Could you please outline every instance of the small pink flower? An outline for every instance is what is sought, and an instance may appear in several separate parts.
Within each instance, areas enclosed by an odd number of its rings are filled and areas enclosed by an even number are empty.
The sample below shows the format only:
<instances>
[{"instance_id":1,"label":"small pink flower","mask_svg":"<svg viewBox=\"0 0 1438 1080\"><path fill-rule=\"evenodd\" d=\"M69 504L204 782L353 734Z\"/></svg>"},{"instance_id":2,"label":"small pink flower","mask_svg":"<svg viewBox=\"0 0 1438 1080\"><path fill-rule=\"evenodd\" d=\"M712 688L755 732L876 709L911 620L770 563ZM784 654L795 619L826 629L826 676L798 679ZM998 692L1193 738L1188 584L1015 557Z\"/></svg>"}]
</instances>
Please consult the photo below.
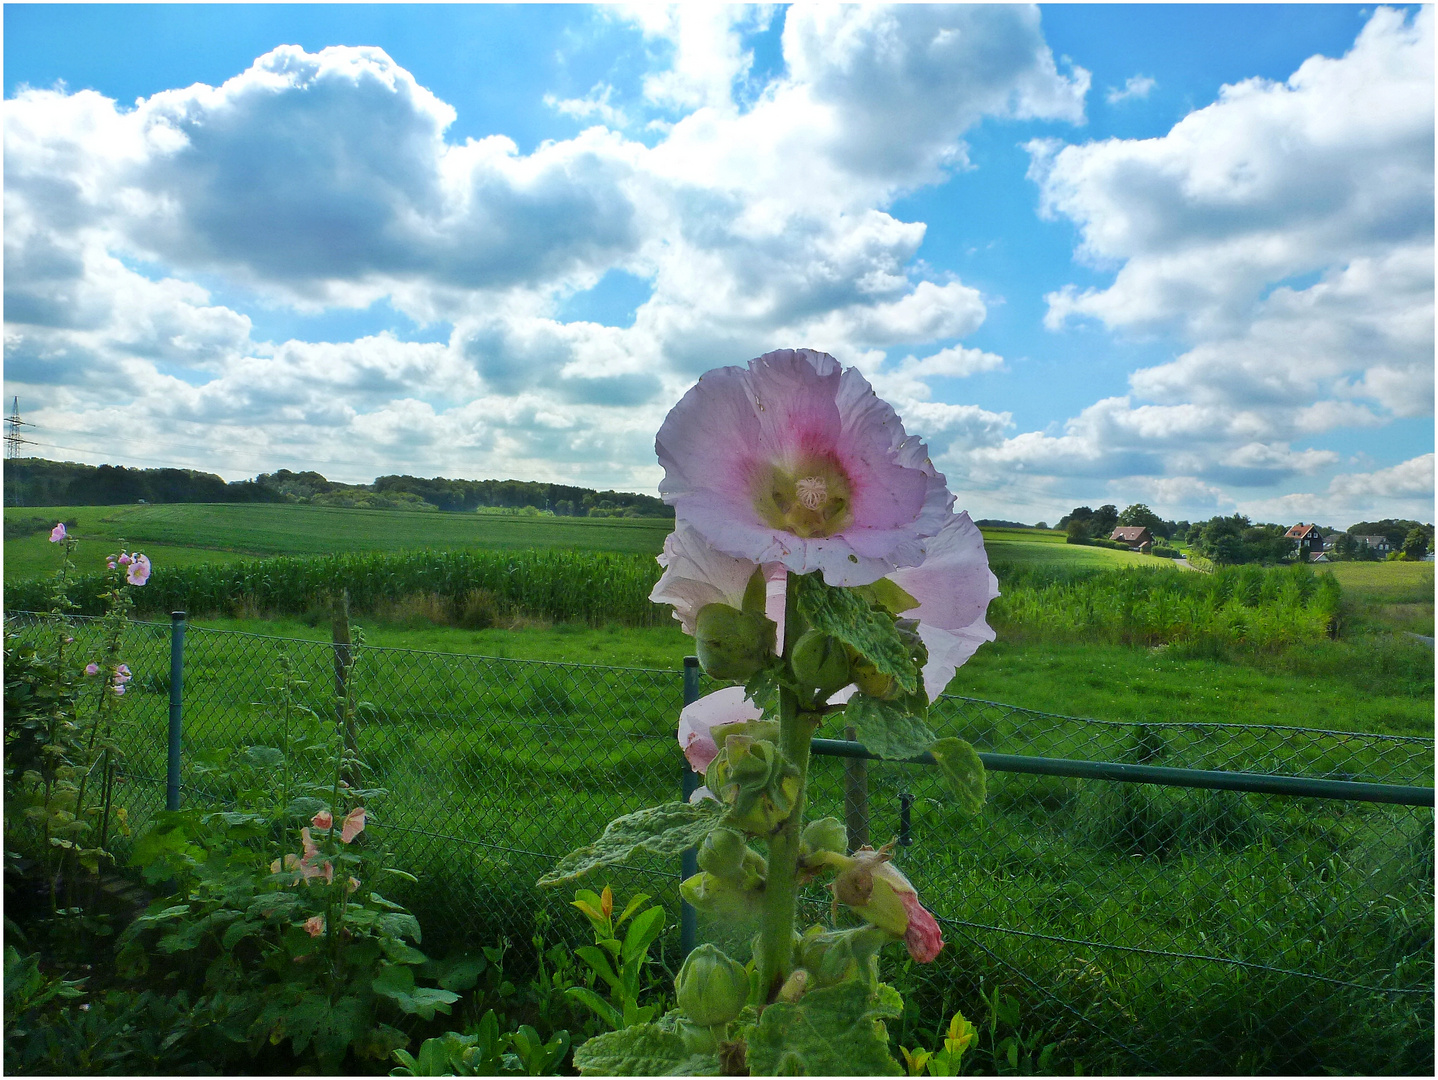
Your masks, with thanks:
<instances>
[{"instance_id":1,"label":"small pink flower","mask_svg":"<svg viewBox=\"0 0 1438 1080\"><path fill-rule=\"evenodd\" d=\"M113 686L113 691L116 696L123 696L126 691L125 685L121 682L117 682Z\"/></svg>"},{"instance_id":2,"label":"small pink flower","mask_svg":"<svg viewBox=\"0 0 1438 1080\"><path fill-rule=\"evenodd\" d=\"M127 566L131 564L132 560L131 556L122 551L118 557L117 561L120 566Z\"/></svg>"},{"instance_id":3,"label":"small pink flower","mask_svg":"<svg viewBox=\"0 0 1438 1080\"><path fill-rule=\"evenodd\" d=\"M99 665L94 662L90 662L84 669L84 674L87 676L93 676L98 674L99 670Z\"/></svg>"},{"instance_id":4,"label":"small pink flower","mask_svg":"<svg viewBox=\"0 0 1438 1080\"><path fill-rule=\"evenodd\" d=\"M327 808L318 812L312 819L312 824L315 828L323 830L331 829L333 822L332 814Z\"/></svg>"},{"instance_id":5,"label":"small pink flower","mask_svg":"<svg viewBox=\"0 0 1438 1080\"><path fill-rule=\"evenodd\" d=\"M132 676L131 672L127 665L122 663L117 666L116 671L117 678L126 681L130 680Z\"/></svg>"},{"instance_id":6,"label":"small pink flower","mask_svg":"<svg viewBox=\"0 0 1438 1080\"><path fill-rule=\"evenodd\" d=\"M744 694L743 686L730 686L711 693L684 707L681 712L677 737L681 747L694 772L703 774L719 751L712 729L727 724L760 719L761 711Z\"/></svg>"},{"instance_id":7,"label":"small pink flower","mask_svg":"<svg viewBox=\"0 0 1438 1080\"><path fill-rule=\"evenodd\" d=\"M317 937L324 933L326 928L326 922L324 916L320 915L314 915L304 922L304 929L313 937Z\"/></svg>"},{"instance_id":8,"label":"small pink flower","mask_svg":"<svg viewBox=\"0 0 1438 1080\"><path fill-rule=\"evenodd\" d=\"M116 562L112 559L107 560L107 568L111 570L116 569Z\"/></svg>"},{"instance_id":9,"label":"small pink flower","mask_svg":"<svg viewBox=\"0 0 1438 1080\"><path fill-rule=\"evenodd\" d=\"M856 369L845 370L828 354L802 349L773 351L749 362L748 368L726 367L708 371L668 414L656 437L656 453L666 473L659 490L681 521L689 522L719 552L755 563L781 562L793 574L820 570L829 585L854 586L871 583L895 569L923 562L926 540L943 528L953 500L920 439L906 434L900 420Z\"/></svg>"},{"instance_id":10,"label":"small pink flower","mask_svg":"<svg viewBox=\"0 0 1438 1080\"><path fill-rule=\"evenodd\" d=\"M151 573L151 566L149 558L142 554L137 554L127 573L127 580L129 584L137 586L145 585Z\"/></svg>"},{"instance_id":11,"label":"small pink flower","mask_svg":"<svg viewBox=\"0 0 1438 1080\"><path fill-rule=\"evenodd\" d=\"M366 817L366 810L362 807L356 807L347 814L343 820L340 837L341 841L346 844L350 843L365 829Z\"/></svg>"},{"instance_id":12,"label":"small pink flower","mask_svg":"<svg viewBox=\"0 0 1438 1080\"><path fill-rule=\"evenodd\" d=\"M49 541L53 543L63 542L67 537L67 533L63 523L57 523L57 525L53 528L49 537Z\"/></svg>"}]
</instances>

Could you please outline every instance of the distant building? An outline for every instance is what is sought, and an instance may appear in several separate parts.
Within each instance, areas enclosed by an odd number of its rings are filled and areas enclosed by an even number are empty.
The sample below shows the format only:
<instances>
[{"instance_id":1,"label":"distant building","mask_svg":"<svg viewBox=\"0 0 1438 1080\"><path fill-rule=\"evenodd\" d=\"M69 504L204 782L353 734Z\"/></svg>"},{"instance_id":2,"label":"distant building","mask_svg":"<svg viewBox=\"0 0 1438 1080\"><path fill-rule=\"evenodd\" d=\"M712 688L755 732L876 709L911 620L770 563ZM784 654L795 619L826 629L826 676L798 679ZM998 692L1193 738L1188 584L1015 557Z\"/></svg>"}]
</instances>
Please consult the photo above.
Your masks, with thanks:
<instances>
[{"instance_id":1,"label":"distant building","mask_svg":"<svg viewBox=\"0 0 1438 1080\"><path fill-rule=\"evenodd\" d=\"M1152 541L1152 536L1149 529L1145 527L1129 526L1118 526L1113 531L1109 539L1127 544L1133 550L1142 550L1147 544L1151 549Z\"/></svg>"},{"instance_id":2,"label":"distant building","mask_svg":"<svg viewBox=\"0 0 1438 1080\"><path fill-rule=\"evenodd\" d=\"M1360 544L1381 555L1385 556L1395 549L1386 535L1354 535L1353 539Z\"/></svg>"},{"instance_id":3,"label":"distant building","mask_svg":"<svg viewBox=\"0 0 1438 1080\"><path fill-rule=\"evenodd\" d=\"M1305 561L1312 561L1313 555L1322 553L1324 546L1323 538L1316 524L1305 524L1301 522L1287 530L1284 537L1294 541L1297 555Z\"/></svg>"}]
</instances>

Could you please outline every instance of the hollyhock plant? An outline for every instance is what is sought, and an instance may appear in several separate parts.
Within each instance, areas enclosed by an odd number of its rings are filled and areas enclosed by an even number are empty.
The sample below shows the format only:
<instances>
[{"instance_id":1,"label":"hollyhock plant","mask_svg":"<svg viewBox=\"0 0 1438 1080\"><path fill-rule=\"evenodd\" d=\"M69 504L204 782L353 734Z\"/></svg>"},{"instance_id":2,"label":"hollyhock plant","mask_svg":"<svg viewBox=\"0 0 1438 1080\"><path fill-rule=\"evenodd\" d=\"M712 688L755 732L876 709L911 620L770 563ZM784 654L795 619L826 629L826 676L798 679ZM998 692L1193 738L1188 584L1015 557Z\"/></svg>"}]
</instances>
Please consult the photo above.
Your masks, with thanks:
<instances>
[{"instance_id":1,"label":"hollyhock plant","mask_svg":"<svg viewBox=\"0 0 1438 1080\"><path fill-rule=\"evenodd\" d=\"M683 707L676 736L690 768L706 779L690 800L625 815L541 878L543 885L571 880L601 865L624 862L635 850L696 851L697 870L680 885L685 902L723 925L726 940L753 943L751 990L713 974L747 970L711 944L694 953L681 974L677 1010L658 1023L641 1023L599 1036L575 1050L581 1073L776 1074L893 1074L902 1071L891 1055L883 1018L901 1015L898 994L878 982L881 946L902 941L914 962L933 963L945 946L939 922L892 860L892 845L848 854L848 831L836 817L804 823L811 739L827 724L854 729L863 755L901 761L929 754L961 815L978 813L986 794L982 761L971 745L929 729L929 704L980 645L994 637L984 617L998 591L979 532L966 513L952 513L952 498L923 448L857 371L813 350L783 350L705 374L668 414L655 443L665 475L659 491L677 513L651 600L670 604L708 676L733 683ZM829 875L835 902L830 921L799 932L799 890Z\"/></svg>"},{"instance_id":2,"label":"hollyhock plant","mask_svg":"<svg viewBox=\"0 0 1438 1080\"><path fill-rule=\"evenodd\" d=\"M356 807L347 814L342 822L340 837L341 842L347 844L351 843L365 827L366 821L366 810L362 807Z\"/></svg>"},{"instance_id":3,"label":"hollyhock plant","mask_svg":"<svg viewBox=\"0 0 1438 1080\"><path fill-rule=\"evenodd\" d=\"M58 523L52 530L49 537L49 542L53 543L57 543L65 541L67 537L67 532L64 523Z\"/></svg>"},{"instance_id":4,"label":"hollyhock plant","mask_svg":"<svg viewBox=\"0 0 1438 1080\"><path fill-rule=\"evenodd\" d=\"M148 581L151 571L151 563L147 556L140 554L136 554L132 558L127 570L126 578L129 584L136 586L144 586Z\"/></svg>"},{"instance_id":5,"label":"hollyhock plant","mask_svg":"<svg viewBox=\"0 0 1438 1080\"><path fill-rule=\"evenodd\" d=\"M804 349L773 351L751 361L747 368L727 367L708 371L668 414L656 437L656 452L666 474L658 490L676 510L676 520L690 524L718 551L758 564L778 562L795 575L820 570L829 585L855 586L870 583L899 567L917 565L924 559L925 541L943 528L952 500L923 443L907 435L898 417L856 369L845 369L829 354Z\"/></svg>"}]
</instances>

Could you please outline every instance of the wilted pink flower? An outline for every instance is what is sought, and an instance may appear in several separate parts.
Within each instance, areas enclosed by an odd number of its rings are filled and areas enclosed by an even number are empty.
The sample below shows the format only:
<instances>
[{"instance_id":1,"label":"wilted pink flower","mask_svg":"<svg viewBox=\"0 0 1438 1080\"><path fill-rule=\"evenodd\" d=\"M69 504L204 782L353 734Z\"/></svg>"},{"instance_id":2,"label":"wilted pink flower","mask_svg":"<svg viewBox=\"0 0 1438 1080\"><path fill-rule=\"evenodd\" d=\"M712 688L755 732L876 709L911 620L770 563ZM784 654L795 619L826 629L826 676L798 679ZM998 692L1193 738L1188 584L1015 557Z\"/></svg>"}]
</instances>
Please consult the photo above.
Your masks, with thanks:
<instances>
[{"instance_id":1,"label":"wilted pink flower","mask_svg":"<svg viewBox=\"0 0 1438 1080\"><path fill-rule=\"evenodd\" d=\"M313 937L317 937L325 932L326 924L324 916L320 915L314 915L304 922L304 929Z\"/></svg>"},{"instance_id":2,"label":"wilted pink flower","mask_svg":"<svg viewBox=\"0 0 1438 1080\"><path fill-rule=\"evenodd\" d=\"M84 669L84 674L87 676L93 676L99 673L99 665L94 662L90 662Z\"/></svg>"},{"instance_id":3,"label":"wilted pink flower","mask_svg":"<svg viewBox=\"0 0 1438 1080\"><path fill-rule=\"evenodd\" d=\"M836 853L827 855L825 861L839 868L840 872L830 886L837 902L845 904L870 923L905 941L912 958L919 963L933 962L944 945L937 921L919 902L916 891L905 875L890 862L891 852L888 846L876 851L865 845L851 857Z\"/></svg>"},{"instance_id":4,"label":"wilted pink flower","mask_svg":"<svg viewBox=\"0 0 1438 1080\"><path fill-rule=\"evenodd\" d=\"M694 635L697 612L709 603L723 603L736 608L741 607L748 583L759 564L724 554L707 543L702 535L687 522L677 520L675 530L665 539L664 552L656 559L665 570L650 595L651 602L671 604L685 634ZM765 615L778 625L777 640L782 642L784 602L782 584L787 574L780 563L765 565L766 593ZM782 586L776 590L769 587L777 582Z\"/></svg>"},{"instance_id":5,"label":"wilted pink flower","mask_svg":"<svg viewBox=\"0 0 1438 1080\"><path fill-rule=\"evenodd\" d=\"M62 521L53 528L49 537L49 542L56 543L64 541L67 537L67 532Z\"/></svg>"},{"instance_id":6,"label":"wilted pink flower","mask_svg":"<svg viewBox=\"0 0 1438 1080\"><path fill-rule=\"evenodd\" d=\"M333 817L331 812L327 809L323 809L316 814L312 819L312 825L318 829L327 830L331 828L333 823Z\"/></svg>"},{"instance_id":7,"label":"wilted pink flower","mask_svg":"<svg viewBox=\"0 0 1438 1080\"><path fill-rule=\"evenodd\" d=\"M365 828L366 812L363 807L356 807L347 814L342 822L340 838L343 843L348 844Z\"/></svg>"},{"instance_id":8,"label":"wilted pink flower","mask_svg":"<svg viewBox=\"0 0 1438 1080\"><path fill-rule=\"evenodd\" d=\"M762 711L745 697L743 686L731 686L711 693L684 707L681 712L678 730L678 741L694 772L703 774L719 750L711 730L716 726L759 719Z\"/></svg>"},{"instance_id":9,"label":"wilted pink flower","mask_svg":"<svg viewBox=\"0 0 1438 1080\"><path fill-rule=\"evenodd\" d=\"M151 566L149 558L142 554L136 554L127 572L127 580L129 584L137 586L145 585L151 573Z\"/></svg>"},{"instance_id":10,"label":"wilted pink flower","mask_svg":"<svg viewBox=\"0 0 1438 1080\"><path fill-rule=\"evenodd\" d=\"M829 585L854 586L873 582L896 568L922 562L926 541L944 526L952 499L919 438L907 436L894 410L878 398L857 369L845 369L830 355L803 349L773 351L750 362L748 368L726 367L708 371L668 414L656 438L656 451L666 473L659 492L713 547L728 555L755 563L779 562L795 574L821 570Z\"/></svg>"},{"instance_id":11,"label":"wilted pink flower","mask_svg":"<svg viewBox=\"0 0 1438 1080\"><path fill-rule=\"evenodd\" d=\"M352 876L348 879L346 891L351 894L359 888L361 883L356 877Z\"/></svg>"},{"instance_id":12,"label":"wilted pink flower","mask_svg":"<svg viewBox=\"0 0 1438 1080\"><path fill-rule=\"evenodd\" d=\"M309 827L305 827L301 829L302 848L303 854L302 861L311 863L319 856L319 850L317 845L312 838Z\"/></svg>"},{"instance_id":13,"label":"wilted pink flower","mask_svg":"<svg viewBox=\"0 0 1438 1080\"><path fill-rule=\"evenodd\" d=\"M116 676L117 680L128 681L132 678L131 672L127 665L121 663L116 668Z\"/></svg>"},{"instance_id":14,"label":"wilted pink flower","mask_svg":"<svg viewBox=\"0 0 1438 1080\"><path fill-rule=\"evenodd\" d=\"M984 620L989 603L999 595L997 580L989 568L981 533L965 512L951 518L939 534L929 541L927 555L921 565L896 571L888 577L920 602L918 606L902 614L919 620L918 633L928 651L928 662L923 671L925 689L931 701L941 694L959 666L966 662L981 644L995 639L995 633Z\"/></svg>"}]
</instances>

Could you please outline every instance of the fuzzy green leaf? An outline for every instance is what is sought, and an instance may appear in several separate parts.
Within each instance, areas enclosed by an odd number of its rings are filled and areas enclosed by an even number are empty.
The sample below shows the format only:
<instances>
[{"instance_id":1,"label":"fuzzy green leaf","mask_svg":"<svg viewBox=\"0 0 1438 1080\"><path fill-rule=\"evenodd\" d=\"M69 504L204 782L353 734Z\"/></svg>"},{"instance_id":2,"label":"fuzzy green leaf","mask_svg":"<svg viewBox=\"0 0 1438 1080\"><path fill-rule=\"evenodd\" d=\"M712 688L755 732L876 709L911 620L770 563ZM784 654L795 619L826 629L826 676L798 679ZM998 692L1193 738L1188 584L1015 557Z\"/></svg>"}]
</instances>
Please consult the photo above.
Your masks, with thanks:
<instances>
[{"instance_id":1,"label":"fuzzy green leaf","mask_svg":"<svg viewBox=\"0 0 1438 1080\"><path fill-rule=\"evenodd\" d=\"M856 692L849 700L843 714L844 723L855 728L858 740L870 751L888 760L905 760L919 755L930 749L936 738L926 722L928 708L923 695L919 692L886 701Z\"/></svg>"},{"instance_id":2,"label":"fuzzy green leaf","mask_svg":"<svg viewBox=\"0 0 1438 1080\"><path fill-rule=\"evenodd\" d=\"M894 618L885 611L877 610L855 590L828 586L817 572L797 577L797 602L800 615L813 627L841 640L870 662L880 673L894 677L903 693L911 694L918 690L918 668L894 625Z\"/></svg>"},{"instance_id":3,"label":"fuzzy green leaf","mask_svg":"<svg viewBox=\"0 0 1438 1080\"><path fill-rule=\"evenodd\" d=\"M934 743L930 750L939 767L940 772L955 797L956 807L963 813L970 816L979 813L986 799L986 773L982 762L974 748L966 741L955 738L945 738Z\"/></svg>"},{"instance_id":4,"label":"fuzzy green leaf","mask_svg":"<svg viewBox=\"0 0 1438 1080\"><path fill-rule=\"evenodd\" d=\"M611 821L598 841L566 856L537 883L546 886L573 880L600 866L623 862L640 850L675 859L687 848L699 845L718 822L726 808L711 800L705 800L698 804L672 803L635 812Z\"/></svg>"},{"instance_id":5,"label":"fuzzy green leaf","mask_svg":"<svg viewBox=\"0 0 1438 1080\"><path fill-rule=\"evenodd\" d=\"M856 588L855 592L872 603L880 605L895 615L918 608L920 602L904 589L888 578L882 578L872 584Z\"/></svg>"},{"instance_id":6,"label":"fuzzy green leaf","mask_svg":"<svg viewBox=\"0 0 1438 1080\"><path fill-rule=\"evenodd\" d=\"M720 1062L717 1053L696 1051L690 1048L677 1029L676 1014L672 1013L660 1022L641 1024L618 1031L609 1032L588 1040L574 1051L574 1065L584 1075L633 1076L714 1076L720 1074Z\"/></svg>"},{"instance_id":7,"label":"fuzzy green leaf","mask_svg":"<svg viewBox=\"0 0 1438 1080\"><path fill-rule=\"evenodd\" d=\"M402 964L385 966L373 980L371 986L376 993L391 1000L404 1012L428 1020L433 1018L436 1011L448 1014L450 1005L459 999L459 995L447 990L416 986L412 969Z\"/></svg>"},{"instance_id":8,"label":"fuzzy green leaf","mask_svg":"<svg viewBox=\"0 0 1438 1080\"><path fill-rule=\"evenodd\" d=\"M773 1003L766 1008L748 1038L748 1064L752 1075L903 1075L902 1070L889 1051L888 1033L882 1019L900 1016L903 1002L892 988L882 984L873 990L860 980L812 991L795 1004Z\"/></svg>"}]
</instances>

